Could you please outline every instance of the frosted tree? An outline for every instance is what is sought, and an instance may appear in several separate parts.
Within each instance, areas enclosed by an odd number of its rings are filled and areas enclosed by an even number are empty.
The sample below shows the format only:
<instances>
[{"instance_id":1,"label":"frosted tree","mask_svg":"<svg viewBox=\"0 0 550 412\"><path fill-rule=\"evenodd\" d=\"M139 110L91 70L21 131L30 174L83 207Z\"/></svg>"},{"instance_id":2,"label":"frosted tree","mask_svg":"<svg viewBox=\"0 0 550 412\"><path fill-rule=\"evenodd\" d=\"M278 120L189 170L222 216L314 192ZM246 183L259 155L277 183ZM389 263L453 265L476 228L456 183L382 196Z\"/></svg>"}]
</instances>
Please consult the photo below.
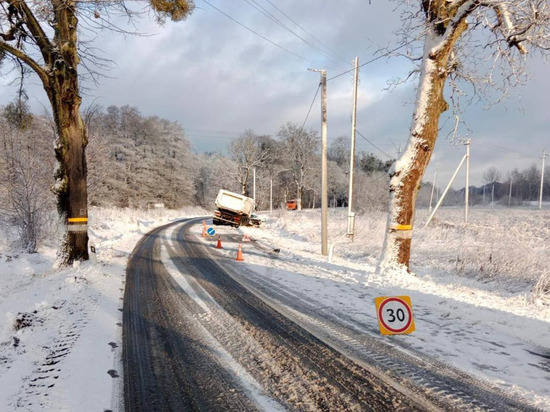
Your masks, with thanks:
<instances>
[{"instance_id":1,"label":"frosted tree","mask_svg":"<svg viewBox=\"0 0 550 412\"><path fill-rule=\"evenodd\" d=\"M249 182L254 168L261 166L271 155L269 150L262 150L262 146L260 141L256 135L252 130L247 130L244 134L237 139L231 142L229 146L229 153L231 158L235 163L238 171L233 175L241 187L241 192L243 195L250 196Z\"/></svg>"},{"instance_id":2,"label":"frosted tree","mask_svg":"<svg viewBox=\"0 0 550 412\"><path fill-rule=\"evenodd\" d=\"M335 162L341 167L349 169L350 158L351 148L351 143L349 137L345 136L339 136L332 142L328 149L327 156L328 160L331 160Z\"/></svg>"},{"instance_id":3,"label":"frosted tree","mask_svg":"<svg viewBox=\"0 0 550 412\"><path fill-rule=\"evenodd\" d=\"M215 205L215 200L220 189L237 192L240 186L227 170L236 170L236 166L231 159L225 158L212 154L203 154L199 156L198 161L200 165L195 182L195 203L203 207L208 210L212 210Z\"/></svg>"},{"instance_id":4,"label":"frosted tree","mask_svg":"<svg viewBox=\"0 0 550 412\"><path fill-rule=\"evenodd\" d=\"M10 103L3 111L0 122L0 218L17 229L21 246L27 253L35 253L42 234L46 218L51 211L52 205L52 196L48 188L52 182L51 171L53 163L53 155L48 156L51 150L44 136L50 137L51 133L44 119L36 118L31 115L25 102L18 99L15 103Z\"/></svg>"},{"instance_id":5,"label":"frosted tree","mask_svg":"<svg viewBox=\"0 0 550 412\"><path fill-rule=\"evenodd\" d=\"M495 197L495 184L499 182L501 178L501 173L494 167L489 167L483 174L483 178L486 183L490 185L491 185L491 203L494 203ZM484 189L484 198L485 196L485 187Z\"/></svg>"},{"instance_id":6,"label":"frosted tree","mask_svg":"<svg viewBox=\"0 0 550 412\"><path fill-rule=\"evenodd\" d=\"M274 139L268 135L263 135L258 137L261 150L270 154L263 160L257 176L259 184L256 195L256 206L258 210L263 210L268 209L272 205L271 201L276 202L279 185L277 181L280 172L283 168L282 162L280 158L277 154L280 150L281 143Z\"/></svg>"},{"instance_id":7,"label":"frosted tree","mask_svg":"<svg viewBox=\"0 0 550 412\"><path fill-rule=\"evenodd\" d=\"M89 46L79 41L79 33L85 29L98 31L105 27L114 27L107 17L114 9L130 14L130 9L121 1L55 0L3 0L0 12L0 57L4 60L11 60L24 76L29 70L35 74L41 82L50 102L57 135L55 150L57 162L54 190L57 196L57 210L66 228L58 254L58 265L65 265L77 260L88 260L87 240L88 236L86 226L80 224L78 230L68 230L67 219L83 221L87 216L88 201L87 196L86 131L80 112L81 99L79 81L79 74L82 63L81 58L89 57L88 64L99 63L96 57L91 55ZM148 0L159 21L166 19L182 20L191 12L193 5L190 0ZM85 69L91 66L84 64Z\"/></svg>"},{"instance_id":8,"label":"frosted tree","mask_svg":"<svg viewBox=\"0 0 550 412\"><path fill-rule=\"evenodd\" d=\"M144 207L152 203L164 203L166 207L175 208L191 204L195 201L195 180L199 167L194 154L181 126L175 122L171 122L154 116L146 117L141 116L137 108L126 106L119 108L111 105L104 114L100 107L89 106L84 113L89 141L87 156L89 163L88 185L90 205L107 205Z\"/></svg>"},{"instance_id":9,"label":"frosted tree","mask_svg":"<svg viewBox=\"0 0 550 412\"><path fill-rule=\"evenodd\" d=\"M404 46L414 44L414 39L423 39L424 46L418 71L419 77L416 102L407 148L390 170L390 199L386 235L379 266L381 272L393 269L408 270L409 266L415 200L426 168L430 160L439 131L439 118L449 107L444 94L445 84L450 82L453 100L460 95L457 86L460 79L470 81L476 91L481 90L481 84L498 87L503 94L522 79L528 50L537 50L544 54L550 49L550 8L548 0L426 0L419 2L406 1L403 17ZM485 74L475 72L487 68Z\"/></svg>"},{"instance_id":10,"label":"frosted tree","mask_svg":"<svg viewBox=\"0 0 550 412\"><path fill-rule=\"evenodd\" d=\"M109 164L109 137L106 131L105 123L101 122L102 113L102 109L99 105L93 104L84 109L83 119L88 139L88 144L86 150L86 154L88 169L87 179L88 195L88 201L90 205L95 206L100 205L100 198L99 193L102 183L113 174L113 168Z\"/></svg>"},{"instance_id":11,"label":"frosted tree","mask_svg":"<svg viewBox=\"0 0 550 412\"><path fill-rule=\"evenodd\" d=\"M281 151L281 155L284 160L286 169L292 176L296 189L297 209L302 210L302 195L308 178L312 173L318 164L315 160L320 147L320 140L316 132L312 129L307 131L295 124L288 123L280 128L278 135L282 142Z\"/></svg>"}]
</instances>

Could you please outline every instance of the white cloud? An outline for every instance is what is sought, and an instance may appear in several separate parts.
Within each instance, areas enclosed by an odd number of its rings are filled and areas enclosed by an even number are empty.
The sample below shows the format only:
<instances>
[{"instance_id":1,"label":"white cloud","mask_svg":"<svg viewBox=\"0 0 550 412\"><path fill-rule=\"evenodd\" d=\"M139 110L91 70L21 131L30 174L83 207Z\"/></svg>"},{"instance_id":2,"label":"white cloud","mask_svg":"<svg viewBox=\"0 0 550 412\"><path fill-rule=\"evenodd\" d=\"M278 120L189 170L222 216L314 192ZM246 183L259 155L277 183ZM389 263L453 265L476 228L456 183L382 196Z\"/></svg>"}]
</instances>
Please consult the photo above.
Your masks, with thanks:
<instances>
[{"instance_id":1,"label":"white cloud","mask_svg":"<svg viewBox=\"0 0 550 412\"><path fill-rule=\"evenodd\" d=\"M210 0L213 4L243 24L282 47L307 59L303 60L252 33L201 1L197 0L197 9L186 21L159 26L151 20L139 20L137 30L147 36L125 36L109 32L99 34L95 44L116 63L98 88L90 90L84 98L84 105L89 104L97 97L96 103L137 106L146 115L156 115L179 122L185 129L220 130L235 132L223 138L212 133L199 139L189 135L198 150L222 150L230 139L247 128L262 133L274 133L287 121L303 123L319 81L319 74L306 71L308 67L327 68L327 77L331 78L350 68L352 58L359 56L361 65L371 60L379 46L395 46L398 40L393 33L401 24L393 2L350 0L344 3L326 0L280 1L273 3L315 37L313 38L264 1L257 2L316 48L309 45L273 22L248 4L224 0ZM358 136L358 149L372 152L384 158L396 155L397 148L405 144L413 111L414 83L391 92L383 91L388 80L406 77L412 64L401 58L384 59L362 66L358 111L358 129L384 153ZM550 127L547 106L550 85L547 62L535 59L529 64L537 79L519 89L525 112L517 110L516 96L508 101L508 110L499 105L486 112L481 104L469 108L464 116L473 139L481 135L485 140L510 148L518 147L518 139L523 152L537 154L548 142L547 131ZM328 82L329 138L350 134L351 73ZM475 149L473 144L472 169L475 173L486 164L493 164L504 173L517 164L503 152ZM439 139L434 158L441 158L450 175L464 152L447 141L445 128ZM34 110L42 110L40 104L47 106L47 100L41 86L34 80L28 90ZM317 99L306 126L320 129L319 101ZM3 87L0 92L0 103L4 104L14 98L15 88Z\"/></svg>"}]
</instances>

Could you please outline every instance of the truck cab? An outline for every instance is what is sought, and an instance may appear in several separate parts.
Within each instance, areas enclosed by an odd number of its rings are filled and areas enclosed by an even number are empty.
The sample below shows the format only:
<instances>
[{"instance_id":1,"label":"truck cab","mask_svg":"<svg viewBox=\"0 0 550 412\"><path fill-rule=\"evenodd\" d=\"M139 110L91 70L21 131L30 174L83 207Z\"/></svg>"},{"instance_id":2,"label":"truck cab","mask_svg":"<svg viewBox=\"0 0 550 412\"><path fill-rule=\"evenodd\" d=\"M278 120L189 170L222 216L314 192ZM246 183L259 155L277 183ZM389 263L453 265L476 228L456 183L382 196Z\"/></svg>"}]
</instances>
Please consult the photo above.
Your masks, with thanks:
<instances>
[{"instance_id":1,"label":"truck cab","mask_svg":"<svg viewBox=\"0 0 550 412\"><path fill-rule=\"evenodd\" d=\"M290 200L286 202L286 209L289 210L296 210L297 208L297 201L295 200Z\"/></svg>"},{"instance_id":2,"label":"truck cab","mask_svg":"<svg viewBox=\"0 0 550 412\"><path fill-rule=\"evenodd\" d=\"M230 225L236 227L250 224L250 217L254 210L255 204L254 200L244 195L228 191L221 189L217 197L215 202L217 209L214 213L213 220L213 224L218 225Z\"/></svg>"}]
</instances>

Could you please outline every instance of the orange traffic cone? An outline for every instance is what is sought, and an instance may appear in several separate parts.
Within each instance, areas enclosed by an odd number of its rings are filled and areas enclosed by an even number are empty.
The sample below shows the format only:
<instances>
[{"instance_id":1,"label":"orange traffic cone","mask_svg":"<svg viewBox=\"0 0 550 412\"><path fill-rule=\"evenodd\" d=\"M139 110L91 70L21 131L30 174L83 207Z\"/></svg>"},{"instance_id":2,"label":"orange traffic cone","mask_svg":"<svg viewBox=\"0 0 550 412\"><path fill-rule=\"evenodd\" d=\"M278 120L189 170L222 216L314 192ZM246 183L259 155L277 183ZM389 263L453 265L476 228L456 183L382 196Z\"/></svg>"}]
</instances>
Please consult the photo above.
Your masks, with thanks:
<instances>
[{"instance_id":1,"label":"orange traffic cone","mask_svg":"<svg viewBox=\"0 0 550 412\"><path fill-rule=\"evenodd\" d=\"M218 240L217 243L216 248L221 249L222 249L221 238L222 237L218 236Z\"/></svg>"},{"instance_id":2,"label":"orange traffic cone","mask_svg":"<svg viewBox=\"0 0 550 412\"><path fill-rule=\"evenodd\" d=\"M206 226L203 226L202 233L202 237L207 237L207 230Z\"/></svg>"},{"instance_id":3,"label":"orange traffic cone","mask_svg":"<svg viewBox=\"0 0 550 412\"><path fill-rule=\"evenodd\" d=\"M238 245L238 250L237 255L235 260L238 261L244 261L242 250L241 244Z\"/></svg>"}]
</instances>

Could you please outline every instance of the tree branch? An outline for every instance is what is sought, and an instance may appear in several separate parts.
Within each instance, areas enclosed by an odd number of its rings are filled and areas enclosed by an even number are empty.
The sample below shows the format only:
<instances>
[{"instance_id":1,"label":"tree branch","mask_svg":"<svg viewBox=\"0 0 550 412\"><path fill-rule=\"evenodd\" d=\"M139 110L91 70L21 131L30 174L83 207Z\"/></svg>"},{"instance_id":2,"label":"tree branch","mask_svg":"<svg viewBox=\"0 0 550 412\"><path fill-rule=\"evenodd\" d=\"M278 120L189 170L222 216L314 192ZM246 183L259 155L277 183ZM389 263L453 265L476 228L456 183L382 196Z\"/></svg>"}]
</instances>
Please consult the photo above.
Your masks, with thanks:
<instances>
[{"instance_id":1,"label":"tree branch","mask_svg":"<svg viewBox=\"0 0 550 412\"><path fill-rule=\"evenodd\" d=\"M467 18L480 4L475 0L468 0L466 1L456 2L459 6L453 16L449 20L445 31L440 42L429 53L432 58L449 46L454 40L455 36L459 35L464 29L464 25Z\"/></svg>"},{"instance_id":2,"label":"tree branch","mask_svg":"<svg viewBox=\"0 0 550 412\"><path fill-rule=\"evenodd\" d=\"M502 21L507 32L506 34L507 36L506 40L511 48L512 47L515 46L521 54L527 54L527 49L521 44L521 40L517 37L526 32L529 29L527 28L521 33L513 33L516 29L514 23L513 23L506 3L502 2L495 7L495 11Z\"/></svg>"},{"instance_id":3,"label":"tree branch","mask_svg":"<svg viewBox=\"0 0 550 412\"><path fill-rule=\"evenodd\" d=\"M47 73L41 65L21 50L14 47L7 43L3 40L0 40L0 49L8 53L27 64L39 77L42 81L44 85L49 85L49 78Z\"/></svg>"},{"instance_id":4,"label":"tree branch","mask_svg":"<svg viewBox=\"0 0 550 412\"><path fill-rule=\"evenodd\" d=\"M51 57L52 45L42 27L27 4L24 0L7 0L7 2L21 12L24 16L24 20L28 29L39 48L46 64L50 65L52 62L52 55Z\"/></svg>"}]
</instances>

